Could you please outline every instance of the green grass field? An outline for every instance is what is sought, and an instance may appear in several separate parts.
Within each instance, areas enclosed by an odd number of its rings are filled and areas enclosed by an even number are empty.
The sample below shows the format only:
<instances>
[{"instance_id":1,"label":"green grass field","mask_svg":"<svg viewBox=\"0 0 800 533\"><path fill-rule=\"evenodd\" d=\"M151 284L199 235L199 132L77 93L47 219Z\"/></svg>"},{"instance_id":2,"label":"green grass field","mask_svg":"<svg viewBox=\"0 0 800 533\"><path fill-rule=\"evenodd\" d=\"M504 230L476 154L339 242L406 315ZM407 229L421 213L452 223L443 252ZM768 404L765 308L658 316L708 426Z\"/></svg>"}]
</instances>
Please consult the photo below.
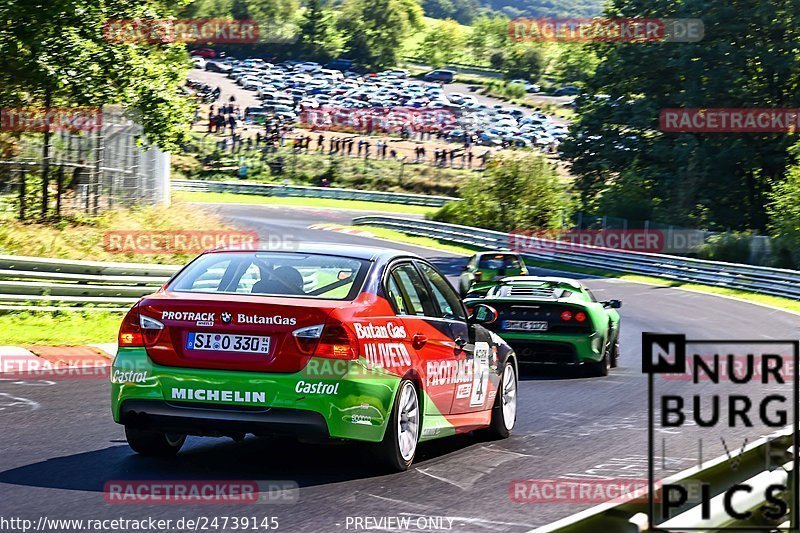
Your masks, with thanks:
<instances>
[{"instance_id":1,"label":"green grass field","mask_svg":"<svg viewBox=\"0 0 800 533\"><path fill-rule=\"evenodd\" d=\"M108 343L115 342L123 314L118 312L88 311L26 312L0 314L0 329L3 333L2 344L7 345L77 345L93 343Z\"/></svg>"},{"instance_id":2,"label":"green grass field","mask_svg":"<svg viewBox=\"0 0 800 533\"><path fill-rule=\"evenodd\" d=\"M374 211L402 214L426 214L435 212L438 208L433 207L349 200L343 200L319 198L287 197L278 197L209 192L191 192L181 191L173 193L173 199L182 202L227 203L237 203L273 205L316 208L329 208Z\"/></svg>"}]
</instances>

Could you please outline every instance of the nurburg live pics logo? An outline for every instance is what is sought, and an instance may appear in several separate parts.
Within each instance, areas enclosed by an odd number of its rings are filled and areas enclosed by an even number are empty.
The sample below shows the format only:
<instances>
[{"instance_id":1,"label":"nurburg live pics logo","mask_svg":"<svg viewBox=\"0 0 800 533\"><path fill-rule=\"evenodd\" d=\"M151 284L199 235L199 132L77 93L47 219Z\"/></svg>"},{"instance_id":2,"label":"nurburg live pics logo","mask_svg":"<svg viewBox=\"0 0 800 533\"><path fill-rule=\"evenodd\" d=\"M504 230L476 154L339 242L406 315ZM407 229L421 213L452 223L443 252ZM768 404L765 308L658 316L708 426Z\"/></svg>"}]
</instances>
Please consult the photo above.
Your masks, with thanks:
<instances>
[{"instance_id":1,"label":"nurburg live pics logo","mask_svg":"<svg viewBox=\"0 0 800 533\"><path fill-rule=\"evenodd\" d=\"M800 340L687 340L684 334L642 333L642 368L648 379L648 527L652 530L679 531L797 531L798 517L797 489L790 491L788 487L800 487L800 463L798 459L798 429ZM682 476L667 471L666 458L679 456L696 464L698 469ZM793 526L783 527L776 525L788 521ZM692 519L680 515L690 510ZM690 450L696 447L696 462Z\"/></svg>"}]
</instances>

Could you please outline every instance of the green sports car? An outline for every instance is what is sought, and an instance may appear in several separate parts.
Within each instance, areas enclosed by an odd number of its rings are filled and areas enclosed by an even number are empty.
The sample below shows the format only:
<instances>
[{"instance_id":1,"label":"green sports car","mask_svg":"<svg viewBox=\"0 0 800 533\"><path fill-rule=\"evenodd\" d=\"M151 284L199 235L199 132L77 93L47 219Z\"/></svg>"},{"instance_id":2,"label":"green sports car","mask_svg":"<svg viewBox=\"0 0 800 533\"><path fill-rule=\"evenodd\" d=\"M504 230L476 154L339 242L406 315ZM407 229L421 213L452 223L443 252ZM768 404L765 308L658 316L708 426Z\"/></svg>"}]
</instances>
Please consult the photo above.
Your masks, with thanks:
<instances>
[{"instance_id":1,"label":"green sports car","mask_svg":"<svg viewBox=\"0 0 800 533\"><path fill-rule=\"evenodd\" d=\"M459 293L463 298L475 283L496 281L508 276L515 276L526 275L528 272L522 259L518 254L506 252L481 252L472 256L464 267L459 280Z\"/></svg>"},{"instance_id":2,"label":"green sports car","mask_svg":"<svg viewBox=\"0 0 800 533\"><path fill-rule=\"evenodd\" d=\"M488 304L498 312L497 320L486 326L502 337L516 352L519 364L557 364L583 366L590 375L606 376L610 367L616 367L619 354L619 337L620 317L616 310L621 307L621 300L598 301L587 287L578 281L566 278L548 277L517 276L474 284L466 296L465 303L468 309L478 303Z\"/></svg>"}]
</instances>

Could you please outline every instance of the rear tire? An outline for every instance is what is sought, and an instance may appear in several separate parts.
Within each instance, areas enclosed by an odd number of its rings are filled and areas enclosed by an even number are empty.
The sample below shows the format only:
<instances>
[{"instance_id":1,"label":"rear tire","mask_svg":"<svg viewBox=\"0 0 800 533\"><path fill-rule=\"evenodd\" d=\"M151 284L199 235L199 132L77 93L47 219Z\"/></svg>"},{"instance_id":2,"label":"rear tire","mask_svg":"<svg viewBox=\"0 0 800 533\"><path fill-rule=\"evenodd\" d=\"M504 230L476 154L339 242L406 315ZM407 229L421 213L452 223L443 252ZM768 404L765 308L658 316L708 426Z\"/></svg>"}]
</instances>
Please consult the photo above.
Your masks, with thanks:
<instances>
[{"instance_id":1,"label":"rear tire","mask_svg":"<svg viewBox=\"0 0 800 533\"><path fill-rule=\"evenodd\" d=\"M125 425L125 430L126 438L130 447L136 452L142 455L157 457L172 457L176 455L183 445L186 439L186 435L176 434L168 434L156 431L136 429Z\"/></svg>"},{"instance_id":2,"label":"rear tire","mask_svg":"<svg viewBox=\"0 0 800 533\"><path fill-rule=\"evenodd\" d=\"M486 430L487 435L491 438L500 439L504 439L509 437L515 424L516 417L518 382L515 367L512 361L507 361L504 367L499 386L491 413L492 413L490 426Z\"/></svg>"},{"instance_id":3,"label":"rear tire","mask_svg":"<svg viewBox=\"0 0 800 533\"><path fill-rule=\"evenodd\" d=\"M418 391L412 381L405 379L400 383L384 438L380 445L379 452L382 463L393 471L406 471L414 460L419 439L421 424L421 411Z\"/></svg>"},{"instance_id":4,"label":"rear tire","mask_svg":"<svg viewBox=\"0 0 800 533\"><path fill-rule=\"evenodd\" d=\"M619 348L619 333L617 335L611 349L611 353L610 364L611 368L618 368Z\"/></svg>"},{"instance_id":5,"label":"rear tire","mask_svg":"<svg viewBox=\"0 0 800 533\"><path fill-rule=\"evenodd\" d=\"M611 366L610 360L612 348L611 345L606 345L604 350L602 359L598 362L585 363L586 370L589 377L603 377L608 376L610 366Z\"/></svg>"}]
</instances>

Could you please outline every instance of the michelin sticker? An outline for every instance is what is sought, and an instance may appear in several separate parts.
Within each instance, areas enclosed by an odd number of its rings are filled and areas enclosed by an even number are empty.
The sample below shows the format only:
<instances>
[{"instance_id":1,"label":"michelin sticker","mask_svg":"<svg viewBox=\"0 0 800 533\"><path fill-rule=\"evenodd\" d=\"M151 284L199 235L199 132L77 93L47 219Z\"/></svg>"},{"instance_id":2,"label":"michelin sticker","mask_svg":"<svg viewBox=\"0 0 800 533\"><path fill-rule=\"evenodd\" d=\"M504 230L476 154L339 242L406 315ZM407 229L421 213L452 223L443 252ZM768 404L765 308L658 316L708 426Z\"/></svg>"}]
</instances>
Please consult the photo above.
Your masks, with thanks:
<instances>
[{"instance_id":1,"label":"michelin sticker","mask_svg":"<svg viewBox=\"0 0 800 533\"><path fill-rule=\"evenodd\" d=\"M470 399L470 407L484 406L488 390L489 375L490 371L489 364L490 348L488 343L484 342L476 342L475 345L473 369L472 393Z\"/></svg>"}]
</instances>

